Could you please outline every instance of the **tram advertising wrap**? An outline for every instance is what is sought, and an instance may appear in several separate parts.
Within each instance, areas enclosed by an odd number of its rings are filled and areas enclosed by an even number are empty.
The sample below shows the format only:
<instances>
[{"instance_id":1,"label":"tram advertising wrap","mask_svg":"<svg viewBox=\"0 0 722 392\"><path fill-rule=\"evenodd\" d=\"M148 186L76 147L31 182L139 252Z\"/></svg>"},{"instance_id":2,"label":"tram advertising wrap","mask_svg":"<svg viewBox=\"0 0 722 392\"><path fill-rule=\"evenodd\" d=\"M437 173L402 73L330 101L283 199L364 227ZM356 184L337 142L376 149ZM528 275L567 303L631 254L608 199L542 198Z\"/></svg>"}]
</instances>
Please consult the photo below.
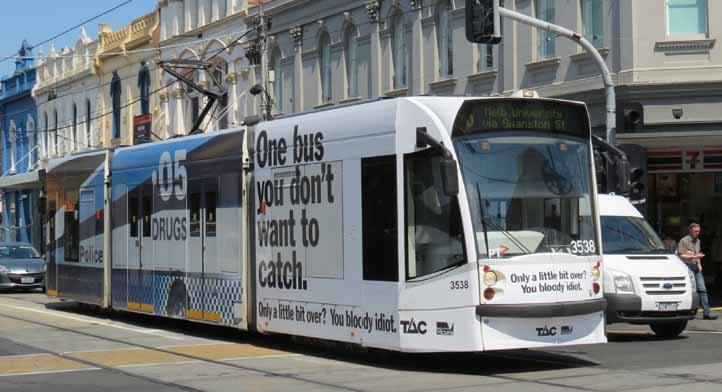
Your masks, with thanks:
<instances>
[{"instance_id":1,"label":"tram advertising wrap","mask_svg":"<svg viewBox=\"0 0 722 392\"><path fill-rule=\"evenodd\" d=\"M473 351L605 342L599 231L588 115L582 103L531 98L411 97L370 102L284 117L247 128L215 132L85 154L51 163L48 173L48 245L49 294L124 310L272 333L281 333L409 352Z\"/></svg>"}]
</instances>

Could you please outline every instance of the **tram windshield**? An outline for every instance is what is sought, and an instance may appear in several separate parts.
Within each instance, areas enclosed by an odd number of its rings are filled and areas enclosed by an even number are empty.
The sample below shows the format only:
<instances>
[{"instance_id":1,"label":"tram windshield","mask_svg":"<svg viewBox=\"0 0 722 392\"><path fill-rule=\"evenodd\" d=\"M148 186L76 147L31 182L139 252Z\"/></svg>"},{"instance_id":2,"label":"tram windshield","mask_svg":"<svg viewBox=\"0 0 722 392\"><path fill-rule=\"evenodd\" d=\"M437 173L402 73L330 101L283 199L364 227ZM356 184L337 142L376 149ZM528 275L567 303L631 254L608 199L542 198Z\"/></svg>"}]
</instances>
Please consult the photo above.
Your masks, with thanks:
<instances>
[{"instance_id":1,"label":"tram windshield","mask_svg":"<svg viewBox=\"0 0 722 392\"><path fill-rule=\"evenodd\" d=\"M512 106L490 106L494 111L489 117L498 117L500 124L521 125L517 128L504 128L486 125L483 121L466 120L462 133L455 128L454 143L470 207L479 257L505 258L524 254L562 252L580 255L598 254L592 211L592 188L588 122L570 118L571 113L558 110L548 101L543 101L548 107L527 100L534 105L533 110L516 104ZM471 111L479 116L490 112L477 110ZM586 123L586 128L570 129L565 126L583 127Z\"/></svg>"}]
</instances>

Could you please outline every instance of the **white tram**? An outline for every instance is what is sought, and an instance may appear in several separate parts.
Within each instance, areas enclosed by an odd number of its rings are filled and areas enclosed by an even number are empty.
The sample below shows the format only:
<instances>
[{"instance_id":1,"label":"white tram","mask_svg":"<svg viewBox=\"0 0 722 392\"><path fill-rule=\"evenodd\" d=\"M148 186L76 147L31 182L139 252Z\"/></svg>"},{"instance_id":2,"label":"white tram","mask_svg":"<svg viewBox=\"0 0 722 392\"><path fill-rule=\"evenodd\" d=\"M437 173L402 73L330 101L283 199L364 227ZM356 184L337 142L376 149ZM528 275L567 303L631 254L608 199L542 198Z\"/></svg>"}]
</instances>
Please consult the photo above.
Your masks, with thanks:
<instances>
[{"instance_id":1,"label":"white tram","mask_svg":"<svg viewBox=\"0 0 722 392\"><path fill-rule=\"evenodd\" d=\"M402 351L473 351L605 342L599 227L588 114L582 103L531 98L409 97L372 102L286 117L247 128L204 134L136 146L86 153L51 162L46 176L48 200L48 294L118 309L225 325L245 330L313 337Z\"/></svg>"}]
</instances>

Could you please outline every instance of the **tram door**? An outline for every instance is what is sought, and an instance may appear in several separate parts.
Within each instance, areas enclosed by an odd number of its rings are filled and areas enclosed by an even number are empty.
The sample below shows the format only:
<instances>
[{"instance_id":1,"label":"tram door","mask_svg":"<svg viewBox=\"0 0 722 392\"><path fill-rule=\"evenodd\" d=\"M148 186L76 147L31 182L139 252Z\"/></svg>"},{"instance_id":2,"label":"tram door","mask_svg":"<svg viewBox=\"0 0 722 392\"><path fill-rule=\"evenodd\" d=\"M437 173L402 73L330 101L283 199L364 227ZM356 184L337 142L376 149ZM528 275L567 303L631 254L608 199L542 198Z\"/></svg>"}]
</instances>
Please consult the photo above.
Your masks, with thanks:
<instances>
[{"instance_id":1,"label":"tram door","mask_svg":"<svg viewBox=\"0 0 722 392\"><path fill-rule=\"evenodd\" d=\"M153 282L153 269L151 233L152 191L151 187L137 186L129 191L128 206L129 241L128 246L128 309L154 313Z\"/></svg>"},{"instance_id":2,"label":"tram door","mask_svg":"<svg viewBox=\"0 0 722 392\"><path fill-rule=\"evenodd\" d=\"M189 220L189 268L188 275L191 286L187 316L193 318L216 322L220 321L220 314L213 305L220 302L218 289L214 283L219 278L220 270L218 259L218 246L216 228L217 217L216 210L218 195L218 177L210 177L199 179L190 180L188 196Z\"/></svg>"}]
</instances>

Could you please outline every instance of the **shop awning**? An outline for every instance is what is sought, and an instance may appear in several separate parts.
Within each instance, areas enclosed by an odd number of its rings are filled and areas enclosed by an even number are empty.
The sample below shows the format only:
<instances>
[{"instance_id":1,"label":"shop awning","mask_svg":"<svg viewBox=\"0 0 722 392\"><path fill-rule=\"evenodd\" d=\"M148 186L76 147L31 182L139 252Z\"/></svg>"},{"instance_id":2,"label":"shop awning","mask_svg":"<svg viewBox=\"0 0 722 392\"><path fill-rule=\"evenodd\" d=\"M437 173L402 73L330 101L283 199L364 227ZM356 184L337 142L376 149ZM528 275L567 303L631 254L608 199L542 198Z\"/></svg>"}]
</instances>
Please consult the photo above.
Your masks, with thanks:
<instances>
[{"instance_id":1,"label":"shop awning","mask_svg":"<svg viewBox=\"0 0 722 392\"><path fill-rule=\"evenodd\" d=\"M40 189L43 185L45 174L45 170L34 170L27 172L2 176L0 178L0 190L17 190Z\"/></svg>"}]
</instances>

